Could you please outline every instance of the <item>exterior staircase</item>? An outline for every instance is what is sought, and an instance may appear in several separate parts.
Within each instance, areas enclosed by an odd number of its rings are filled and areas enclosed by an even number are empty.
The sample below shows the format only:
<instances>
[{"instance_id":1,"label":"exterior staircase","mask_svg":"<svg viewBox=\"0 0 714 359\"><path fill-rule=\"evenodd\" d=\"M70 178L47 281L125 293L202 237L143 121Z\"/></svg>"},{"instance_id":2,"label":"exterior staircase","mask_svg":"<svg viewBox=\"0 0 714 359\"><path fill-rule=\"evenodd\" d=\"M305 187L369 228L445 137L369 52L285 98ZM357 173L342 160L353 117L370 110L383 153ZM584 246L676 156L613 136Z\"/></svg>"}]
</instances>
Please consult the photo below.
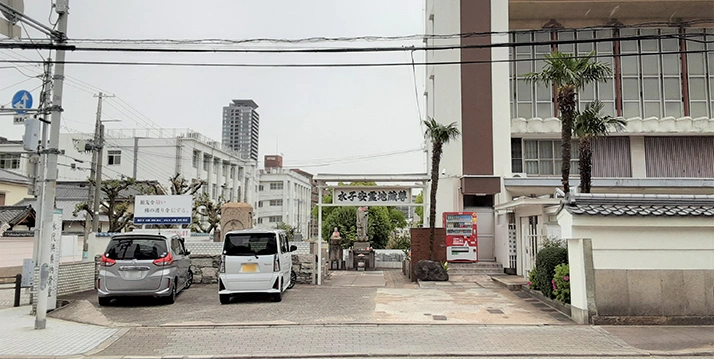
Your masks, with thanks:
<instances>
[{"instance_id":1,"label":"exterior staircase","mask_svg":"<svg viewBox=\"0 0 714 359\"><path fill-rule=\"evenodd\" d=\"M496 262L480 261L473 263L468 263L452 262L448 263L448 272L449 276L489 275L498 274L504 274L503 265Z\"/></svg>"}]
</instances>

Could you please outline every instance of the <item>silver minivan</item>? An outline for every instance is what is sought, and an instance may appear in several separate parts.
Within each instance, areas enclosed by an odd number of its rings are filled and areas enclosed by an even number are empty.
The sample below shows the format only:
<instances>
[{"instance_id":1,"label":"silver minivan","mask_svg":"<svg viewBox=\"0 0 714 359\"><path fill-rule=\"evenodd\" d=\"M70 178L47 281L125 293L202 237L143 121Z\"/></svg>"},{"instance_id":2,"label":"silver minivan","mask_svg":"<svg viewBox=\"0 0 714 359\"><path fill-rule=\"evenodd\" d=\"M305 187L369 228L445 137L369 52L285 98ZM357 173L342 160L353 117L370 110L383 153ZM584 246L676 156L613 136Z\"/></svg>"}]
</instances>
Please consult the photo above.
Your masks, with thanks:
<instances>
[{"instance_id":1,"label":"silver minivan","mask_svg":"<svg viewBox=\"0 0 714 359\"><path fill-rule=\"evenodd\" d=\"M193 275L190 269L190 252L185 249L184 240L179 236L172 234L165 234L124 233L113 236L110 240L105 251L101 257L97 283L97 289L98 301L100 305L108 305L113 298L132 296L147 296L164 298L167 303L171 304L175 302L178 292L189 287L193 279Z\"/></svg>"},{"instance_id":2,"label":"silver minivan","mask_svg":"<svg viewBox=\"0 0 714 359\"><path fill-rule=\"evenodd\" d=\"M289 245L286 232L279 230L248 229L227 232L224 236L224 242L221 265L219 272L219 297L221 304L228 304L233 294L250 293L267 293L271 295L274 301L281 301L283 292L290 287L292 262L291 253L297 247Z\"/></svg>"}]
</instances>

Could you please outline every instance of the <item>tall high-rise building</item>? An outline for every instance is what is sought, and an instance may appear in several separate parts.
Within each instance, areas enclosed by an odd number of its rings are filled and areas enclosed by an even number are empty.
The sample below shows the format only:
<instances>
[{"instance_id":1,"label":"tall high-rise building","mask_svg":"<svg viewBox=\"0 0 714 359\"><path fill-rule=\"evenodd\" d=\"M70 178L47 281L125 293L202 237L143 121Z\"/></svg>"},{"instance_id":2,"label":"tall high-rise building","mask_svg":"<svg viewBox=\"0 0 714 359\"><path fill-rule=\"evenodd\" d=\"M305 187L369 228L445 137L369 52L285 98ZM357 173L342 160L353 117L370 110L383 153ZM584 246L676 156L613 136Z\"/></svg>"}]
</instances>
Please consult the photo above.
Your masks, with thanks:
<instances>
[{"instance_id":1,"label":"tall high-rise building","mask_svg":"<svg viewBox=\"0 0 714 359\"><path fill-rule=\"evenodd\" d=\"M223 108L222 143L232 149L240 153L242 158L258 161L258 156L259 116L256 110L259 106L252 100L233 100L231 104Z\"/></svg>"}]
</instances>

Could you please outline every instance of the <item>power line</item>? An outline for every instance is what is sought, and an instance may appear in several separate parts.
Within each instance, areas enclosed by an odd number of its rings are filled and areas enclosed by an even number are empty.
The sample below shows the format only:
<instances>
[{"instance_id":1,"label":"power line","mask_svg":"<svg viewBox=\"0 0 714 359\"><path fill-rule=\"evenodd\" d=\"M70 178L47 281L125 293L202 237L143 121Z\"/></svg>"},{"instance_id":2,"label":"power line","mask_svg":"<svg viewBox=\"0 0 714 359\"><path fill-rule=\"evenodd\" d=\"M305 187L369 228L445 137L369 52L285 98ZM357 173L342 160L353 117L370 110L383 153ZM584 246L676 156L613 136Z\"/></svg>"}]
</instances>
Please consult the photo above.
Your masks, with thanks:
<instances>
[{"instance_id":1,"label":"power line","mask_svg":"<svg viewBox=\"0 0 714 359\"><path fill-rule=\"evenodd\" d=\"M299 64L289 63L279 64L231 63L163 62L141 62L119 61L64 61L63 64L74 65L110 65L133 66L156 66L189 67L250 68L330 68L377 67L413 66L411 62L355 63L303 63ZM714 49L707 50L667 51L640 53L633 53L594 55L573 55L572 58L602 58L644 56L714 53ZM475 64L507 63L529 61L542 60L545 58L531 58L492 60L445 61L427 62L414 63L415 65L426 66L460 65ZM1 60L0 63L8 62L17 63L37 63L39 61ZM60 63L53 59L52 63Z\"/></svg>"},{"instance_id":2,"label":"power line","mask_svg":"<svg viewBox=\"0 0 714 359\"><path fill-rule=\"evenodd\" d=\"M70 40L80 43L107 43L118 44L122 43L143 44L183 44L209 44L213 45L220 44L228 45L239 44L262 43L295 44L329 42L352 42L363 41L367 42L436 39L459 39L475 37L486 37L494 35L503 35L536 32L551 33L549 32L590 31L655 27L672 27L691 26L701 24L714 23L714 18L700 18L673 23L669 21L652 21L626 25L622 24L614 25L602 25L582 27L560 28L556 29L548 28L501 31L472 32L445 34L419 34L388 36L328 37L313 37L292 39L282 38L222 39L215 38L203 39L142 39L80 38Z\"/></svg>"},{"instance_id":3,"label":"power line","mask_svg":"<svg viewBox=\"0 0 714 359\"><path fill-rule=\"evenodd\" d=\"M523 46L554 45L562 45L586 43L596 43L618 41L653 40L666 39L682 39L702 43L714 43L714 39L710 41L705 40L689 39L695 37L701 37L702 33L692 33L686 34L672 33L670 34L656 34L580 39L549 40L529 42L503 42L484 44L456 45L422 46L358 47L324 48L281 48L267 49L245 48L179 48L135 47L79 47L75 45L56 45L52 43L18 42L0 42L0 48L15 49L42 49L63 50L77 52L145 52L168 53L273 53L277 54L288 53L370 53L416 51L435 51L465 49L481 49Z\"/></svg>"}]
</instances>

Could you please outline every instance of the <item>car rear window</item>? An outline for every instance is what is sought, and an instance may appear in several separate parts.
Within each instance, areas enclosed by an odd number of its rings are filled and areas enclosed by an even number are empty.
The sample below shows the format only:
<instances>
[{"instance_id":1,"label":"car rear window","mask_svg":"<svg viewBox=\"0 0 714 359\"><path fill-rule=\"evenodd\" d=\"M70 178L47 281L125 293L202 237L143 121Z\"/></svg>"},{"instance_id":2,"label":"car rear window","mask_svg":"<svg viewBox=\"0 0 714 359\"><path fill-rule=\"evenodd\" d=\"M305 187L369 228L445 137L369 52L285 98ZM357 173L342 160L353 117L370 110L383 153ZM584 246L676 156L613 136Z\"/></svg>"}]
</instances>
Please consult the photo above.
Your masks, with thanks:
<instances>
[{"instance_id":1,"label":"car rear window","mask_svg":"<svg viewBox=\"0 0 714 359\"><path fill-rule=\"evenodd\" d=\"M115 238L109 242L105 256L115 260L129 260L133 259L140 260L154 260L166 256L167 252L166 240L159 238Z\"/></svg>"},{"instance_id":2,"label":"car rear window","mask_svg":"<svg viewBox=\"0 0 714 359\"><path fill-rule=\"evenodd\" d=\"M228 234L225 239L223 254L228 255L240 256L265 255L277 254L277 242L275 234L271 233L256 233L254 234Z\"/></svg>"}]
</instances>

